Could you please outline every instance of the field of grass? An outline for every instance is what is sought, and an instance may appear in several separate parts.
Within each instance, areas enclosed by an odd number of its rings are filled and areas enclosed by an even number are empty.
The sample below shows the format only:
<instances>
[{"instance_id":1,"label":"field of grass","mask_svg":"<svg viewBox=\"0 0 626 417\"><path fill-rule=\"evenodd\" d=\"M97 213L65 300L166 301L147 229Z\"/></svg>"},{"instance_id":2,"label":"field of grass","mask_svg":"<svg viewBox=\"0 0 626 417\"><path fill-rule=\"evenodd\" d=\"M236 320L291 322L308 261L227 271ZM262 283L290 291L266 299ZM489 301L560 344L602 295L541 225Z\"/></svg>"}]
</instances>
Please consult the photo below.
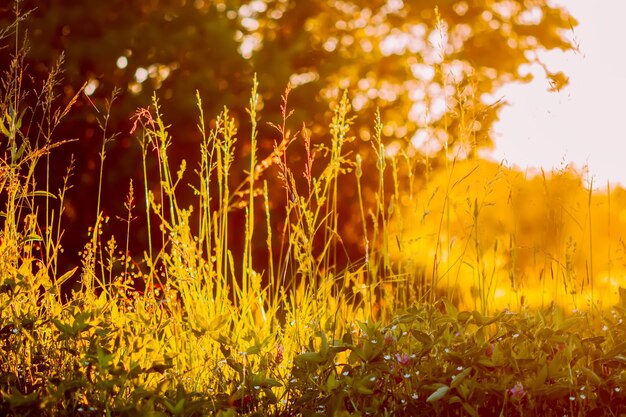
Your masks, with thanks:
<instances>
[{"instance_id":1,"label":"field of grass","mask_svg":"<svg viewBox=\"0 0 626 417\"><path fill-rule=\"evenodd\" d=\"M0 92L0 222L0 415L171 416L335 416L470 415L616 416L626 414L626 322L626 292L620 288L624 245L620 237L626 200L621 189L598 193L571 170L530 178L517 171L479 159L460 161L448 149L441 168L417 179L411 167L424 163L419 152L391 152L382 138L384 120L373 120L372 154L377 158L378 181L371 205L362 193L362 157L345 149L352 140L350 98L345 92L334 106L329 143L316 144L306 128L290 136L288 88L284 95L283 122L275 126L279 139L270 155L257 155L258 94L255 80L248 108L250 120L235 120L227 109L217 116L203 114L202 98L198 96L200 166L171 166L167 157L172 141L156 97L150 107L136 112L134 133L143 151L143 184L131 184L124 200L127 235L112 236L100 209L80 256L81 267L64 271L58 261L63 245L64 197L71 187L72 166L68 167L62 190L37 182L35 172L45 171L59 143L51 140L53 130L70 113L77 98L58 108L55 96L60 70L54 70L40 92L38 109L25 107L20 54L3 74ZM340 271L332 264L345 236L338 208L342 176L356 177L358 202L356 223L365 258ZM245 211L244 243L261 234L267 236L267 266L257 271L249 243L240 254L232 251L230 218L235 210ZM149 226L144 253L128 253L133 217L144 216ZM245 181L234 187L231 180L236 147L244 142L251 149ZM285 162L293 141L302 142L305 163L297 172ZM279 193L285 197L282 228L277 228L269 207ZM197 202L186 208L179 203L177 193L192 183ZM146 168L149 157L158 159L158 181L152 184ZM104 115L99 185L105 172L106 119ZM282 189L271 189L265 179L270 170L281 179ZM237 123L250 123L251 137L238 137ZM75 280L69 298L61 286Z\"/></svg>"}]
</instances>

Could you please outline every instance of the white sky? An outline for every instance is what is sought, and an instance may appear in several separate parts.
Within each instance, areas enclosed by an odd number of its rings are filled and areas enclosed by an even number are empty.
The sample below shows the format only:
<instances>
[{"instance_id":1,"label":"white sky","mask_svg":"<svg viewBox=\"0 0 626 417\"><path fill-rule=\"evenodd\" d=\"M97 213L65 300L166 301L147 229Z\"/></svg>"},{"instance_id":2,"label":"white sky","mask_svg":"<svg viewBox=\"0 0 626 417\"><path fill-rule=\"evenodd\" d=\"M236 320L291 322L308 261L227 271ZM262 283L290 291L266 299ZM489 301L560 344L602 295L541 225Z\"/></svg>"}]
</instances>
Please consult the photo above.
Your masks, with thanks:
<instances>
[{"instance_id":1,"label":"white sky","mask_svg":"<svg viewBox=\"0 0 626 417\"><path fill-rule=\"evenodd\" d=\"M496 126L496 148L490 157L498 161L504 160L522 169L542 167L547 170L562 168L565 163L572 163L578 170L587 164L595 185L606 185L607 180L613 184L626 186L626 109L626 25L623 20L626 15L626 0L560 0L553 2L565 6L580 23L574 30L574 35L580 46L580 54L555 52L543 56L544 61L552 71L562 69L570 78L570 85L557 93L548 92L549 83L537 68L531 71L540 75L530 84L506 86L495 95L510 102L511 106L504 108L501 114L501 120Z\"/></svg>"}]
</instances>

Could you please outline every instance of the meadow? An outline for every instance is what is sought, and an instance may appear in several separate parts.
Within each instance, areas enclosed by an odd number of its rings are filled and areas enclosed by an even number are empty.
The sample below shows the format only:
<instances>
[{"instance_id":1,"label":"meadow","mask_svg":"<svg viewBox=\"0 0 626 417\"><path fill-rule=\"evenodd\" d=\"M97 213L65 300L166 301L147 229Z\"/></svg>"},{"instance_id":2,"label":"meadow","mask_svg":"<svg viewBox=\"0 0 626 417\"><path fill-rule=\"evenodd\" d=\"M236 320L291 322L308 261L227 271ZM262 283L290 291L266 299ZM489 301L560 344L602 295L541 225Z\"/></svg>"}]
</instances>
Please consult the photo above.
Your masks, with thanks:
<instances>
[{"instance_id":1,"label":"meadow","mask_svg":"<svg viewBox=\"0 0 626 417\"><path fill-rule=\"evenodd\" d=\"M142 150L143 184L133 184L119 197L125 208L126 236L111 235L101 209L80 254L81 266L66 271L58 260L63 250L64 199L71 190L73 167L68 166L61 189L53 190L34 174L45 171L61 142L51 141L52 132L70 113L83 91L61 106L56 99L60 73L53 71L39 92L37 108L26 107L19 54L3 75L0 93L0 193L2 202L0 244L0 414L10 416L203 416L337 416L470 415L618 416L626 413L622 391L626 389L626 290L622 289L626 196L623 189L597 185L571 169L533 175L476 157L462 159L446 147L444 160L432 172L420 151L398 150L383 140L384 119L373 119L370 158L376 158L377 183L368 196L362 188L363 156L346 150L354 140L350 94L341 92L333 106L328 143L319 143L308 129L290 125L289 88L283 93L282 122L274 125L278 138L271 153L258 154L259 97L255 78L248 103L249 120L236 120L226 108L219 115L204 115L201 95L197 95L200 163L197 167L171 166L169 158L173 141L156 95L151 105L135 114L133 134ZM340 215L341 177L355 178L356 213L348 224ZM128 242L138 215L147 221L148 246L140 253L130 253ZM364 256L341 269L333 265L344 241L357 239ZM250 150L242 183L232 184L235 148L246 145ZM100 200L109 137L103 128L99 186L92 197ZM260 234L266 237L266 255L261 259L250 243ZM298 168L286 163L295 142L303 152ZM177 195L191 186L196 203L184 206ZM245 213L243 228L232 231L234 212ZM271 204L282 201L280 222L272 217ZM237 125L250 124L251 136L239 137ZM146 168L153 157L158 168L156 181ZM233 235L243 239L243 250L234 250ZM413 166L425 165L427 175L417 177ZM277 178L283 187L268 187L269 177ZM472 138L471 131L449 133Z\"/></svg>"}]
</instances>

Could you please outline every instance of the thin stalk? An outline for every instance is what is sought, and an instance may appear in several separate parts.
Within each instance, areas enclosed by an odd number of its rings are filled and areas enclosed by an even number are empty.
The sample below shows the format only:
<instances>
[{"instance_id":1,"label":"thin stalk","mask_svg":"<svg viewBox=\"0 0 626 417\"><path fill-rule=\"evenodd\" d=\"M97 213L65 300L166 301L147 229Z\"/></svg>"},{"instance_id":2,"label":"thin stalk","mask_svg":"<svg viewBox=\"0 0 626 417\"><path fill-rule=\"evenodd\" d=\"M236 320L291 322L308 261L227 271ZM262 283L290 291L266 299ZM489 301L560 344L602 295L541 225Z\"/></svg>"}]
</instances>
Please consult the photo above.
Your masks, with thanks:
<instances>
[{"instance_id":1,"label":"thin stalk","mask_svg":"<svg viewBox=\"0 0 626 417\"><path fill-rule=\"evenodd\" d=\"M149 259L151 263L154 261L153 255L152 243L151 228L152 230L150 215L151 207L150 202L148 182L147 175L147 150L148 144L146 140L146 135L145 130L142 133L142 138L140 141L140 145L142 149L142 165L143 183L144 193L145 207L145 211L147 226L148 254ZM152 273L149 274L152 276Z\"/></svg>"},{"instance_id":2,"label":"thin stalk","mask_svg":"<svg viewBox=\"0 0 626 417\"><path fill-rule=\"evenodd\" d=\"M258 84L256 74L254 75L252 91L247 111L250 117L251 122L250 165L248 176L248 204L246 208L246 226L244 244L242 278L242 286L246 292L249 287L248 278L252 270L252 252L251 245L253 237L254 227L254 214L255 174L257 162L256 152L257 150L257 115L256 110L258 106L258 92L257 94ZM263 305L262 300L258 299L261 307Z\"/></svg>"},{"instance_id":3,"label":"thin stalk","mask_svg":"<svg viewBox=\"0 0 626 417\"><path fill-rule=\"evenodd\" d=\"M99 153L100 161L98 187L96 211L96 220L101 215L100 211L101 203L102 187L104 171L104 164L106 157L106 146L109 142L113 141L116 135L108 136L108 124L112 105L118 94L118 90L114 88L110 100L106 100L105 107L105 112L103 120L98 120L98 123L102 131L103 136L102 140L101 149ZM104 265L104 260L100 250L100 267L103 280L105 276ZM97 229L93 228L95 232Z\"/></svg>"},{"instance_id":4,"label":"thin stalk","mask_svg":"<svg viewBox=\"0 0 626 417\"><path fill-rule=\"evenodd\" d=\"M593 219L591 209L591 199L593 192L593 176L589 182L589 188L587 198L587 216L589 219L589 277L591 288L591 304L593 305L594 298L594 294L593 263Z\"/></svg>"},{"instance_id":5,"label":"thin stalk","mask_svg":"<svg viewBox=\"0 0 626 417\"><path fill-rule=\"evenodd\" d=\"M268 259L269 267L268 273L270 285L273 285L274 287L271 292L274 298L273 297L272 303L276 302L279 298L280 285L278 281L275 276L274 270L273 257L272 232L270 218L269 197L267 181L265 179L263 188L264 196L264 206L265 210L266 222L267 236L266 243L268 254Z\"/></svg>"},{"instance_id":6,"label":"thin stalk","mask_svg":"<svg viewBox=\"0 0 626 417\"><path fill-rule=\"evenodd\" d=\"M360 154L357 154L356 159L356 168L355 173L357 180L357 189L360 211L361 217L361 221L363 228L363 237L365 245L364 249L365 257L365 262L366 270L369 270L369 243L367 229L367 225L365 217L364 205L363 201L361 185L360 179L362 175L362 160Z\"/></svg>"},{"instance_id":7,"label":"thin stalk","mask_svg":"<svg viewBox=\"0 0 626 417\"><path fill-rule=\"evenodd\" d=\"M611 282L612 276L612 269L611 248L611 225L612 227L611 220L611 190L610 183L607 179L607 267L608 281Z\"/></svg>"}]
</instances>

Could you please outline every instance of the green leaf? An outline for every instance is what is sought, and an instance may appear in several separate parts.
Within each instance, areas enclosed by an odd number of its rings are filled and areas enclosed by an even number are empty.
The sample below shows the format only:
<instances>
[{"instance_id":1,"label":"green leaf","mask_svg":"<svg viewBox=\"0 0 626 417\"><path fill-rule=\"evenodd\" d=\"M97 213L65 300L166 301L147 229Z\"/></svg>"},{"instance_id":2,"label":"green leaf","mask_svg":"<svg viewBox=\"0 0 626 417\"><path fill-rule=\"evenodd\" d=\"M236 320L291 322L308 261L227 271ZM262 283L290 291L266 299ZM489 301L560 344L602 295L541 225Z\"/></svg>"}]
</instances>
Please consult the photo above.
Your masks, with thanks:
<instances>
[{"instance_id":1,"label":"green leaf","mask_svg":"<svg viewBox=\"0 0 626 417\"><path fill-rule=\"evenodd\" d=\"M486 345L486 340L487 338L485 334L485 327L479 327L474 336L477 345L482 346Z\"/></svg>"},{"instance_id":2,"label":"green leaf","mask_svg":"<svg viewBox=\"0 0 626 417\"><path fill-rule=\"evenodd\" d=\"M326 355L328 352L328 340L326 335L324 331L322 331L318 333L318 334L321 339L321 343L320 352L322 355Z\"/></svg>"},{"instance_id":3,"label":"green leaf","mask_svg":"<svg viewBox=\"0 0 626 417\"><path fill-rule=\"evenodd\" d=\"M228 321L228 319L229 315L225 314L221 314L216 317L212 320L211 321L208 326L208 331L216 331L223 327Z\"/></svg>"},{"instance_id":4,"label":"green leaf","mask_svg":"<svg viewBox=\"0 0 626 417\"><path fill-rule=\"evenodd\" d=\"M367 362L371 362L376 360L381 354L383 350L381 344L374 344L366 340L363 345L363 349L362 351L363 355L362 359Z\"/></svg>"},{"instance_id":5,"label":"green leaf","mask_svg":"<svg viewBox=\"0 0 626 417\"><path fill-rule=\"evenodd\" d=\"M596 337L591 337L583 339L582 342L585 343L587 342L590 343L597 345L599 345L605 342L606 338L603 336L594 336Z\"/></svg>"},{"instance_id":6,"label":"green leaf","mask_svg":"<svg viewBox=\"0 0 626 417\"><path fill-rule=\"evenodd\" d=\"M622 307L626 307L626 288L619 286L619 295L620 303Z\"/></svg>"},{"instance_id":7,"label":"green leaf","mask_svg":"<svg viewBox=\"0 0 626 417\"><path fill-rule=\"evenodd\" d=\"M582 366L581 370L584 375L596 386L598 386L602 385L602 380L593 370L583 367Z\"/></svg>"},{"instance_id":8,"label":"green leaf","mask_svg":"<svg viewBox=\"0 0 626 417\"><path fill-rule=\"evenodd\" d=\"M548 376L548 367L545 363L539 370L537 374L537 376L532 386L536 389L543 387Z\"/></svg>"},{"instance_id":9,"label":"green leaf","mask_svg":"<svg viewBox=\"0 0 626 417\"><path fill-rule=\"evenodd\" d=\"M337 380L334 372L331 372L328 377L326 383L326 388L329 393L339 387L339 383Z\"/></svg>"},{"instance_id":10,"label":"green leaf","mask_svg":"<svg viewBox=\"0 0 626 417\"><path fill-rule=\"evenodd\" d=\"M127 374L128 371L123 363L120 362L108 371L110 375L117 376L121 376Z\"/></svg>"},{"instance_id":11,"label":"green leaf","mask_svg":"<svg viewBox=\"0 0 626 417\"><path fill-rule=\"evenodd\" d=\"M463 402L462 405L465 411L472 417L479 417L479 415L475 408L470 404L466 402Z\"/></svg>"},{"instance_id":12,"label":"green leaf","mask_svg":"<svg viewBox=\"0 0 626 417\"><path fill-rule=\"evenodd\" d=\"M174 415L179 415L184 411L185 401L186 401L184 397L183 397L174 405L169 401L166 399L163 400L166 406L170 412Z\"/></svg>"},{"instance_id":13,"label":"green leaf","mask_svg":"<svg viewBox=\"0 0 626 417\"><path fill-rule=\"evenodd\" d=\"M472 315L470 312L466 311L462 311L457 314L457 320L458 322L463 324L467 322L472 316Z\"/></svg>"},{"instance_id":14,"label":"green leaf","mask_svg":"<svg viewBox=\"0 0 626 417\"><path fill-rule=\"evenodd\" d=\"M320 364L325 362L326 360L327 359L318 352L306 352L296 356L296 360L301 360L305 362L312 363Z\"/></svg>"},{"instance_id":15,"label":"green leaf","mask_svg":"<svg viewBox=\"0 0 626 417\"><path fill-rule=\"evenodd\" d=\"M440 387L428 397L426 401L430 403L438 401L442 399L448 393L449 389L449 387L444 385Z\"/></svg>"},{"instance_id":16,"label":"green leaf","mask_svg":"<svg viewBox=\"0 0 626 417\"><path fill-rule=\"evenodd\" d=\"M246 350L246 355L254 355L259 354L261 350L260 347L261 346L255 345L253 346L252 346Z\"/></svg>"},{"instance_id":17,"label":"green leaf","mask_svg":"<svg viewBox=\"0 0 626 417\"><path fill-rule=\"evenodd\" d=\"M454 388L458 386L470 373L472 369L471 367L465 369L458 374L456 375L454 379L450 385L450 388Z\"/></svg>"},{"instance_id":18,"label":"green leaf","mask_svg":"<svg viewBox=\"0 0 626 417\"><path fill-rule=\"evenodd\" d=\"M370 378L373 376L369 375L366 376L359 380L354 382L353 387L358 393L368 395L373 394L374 390L372 388L372 384Z\"/></svg>"},{"instance_id":19,"label":"green leaf","mask_svg":"<svg viewBox=\"0 0 626 417\"><path fill-rule=\"evenodd\" d=\"M110 353L109 351L98 346L97 349L96 359L100 368L100 369L107 370L111 367L113 358L114 358L114 354Z\"/></svg>"},{"instance_id":20,"label":"green leaf","mask_svg":"<svg viewBox=\"0 0 626 417\"><path fill-rule=\"evenodd\" d=\"M225 410L221 410L217 413L216 417L235 417L236 413L235 409L233 408L229 408Z\"/></svg>"},{"instance_id":21,"label":"green leaf","mask_svg":"<svg viewBox=\"0 0 626 417\"><path fill-rule=\"evenodd\" d=\"M458 310L448 299L444 298L443 301L444 304L446 309L446 313L451 316L456 317L454 316L458 317L459 313Z\"/></svg>"},{"instance_id":22,"label":"green leaf","mask_svg":"<svg viewBox=\"0 0 626 417\"><path fill-rule=\"evenodd\" d=\"M481 313L477 311L473 311L472 314L477 325L482 326L484 322L484 318Z\"/></svg>"},{"instance_id":23,"label":"green leaf","mask_svg":"<svg viewBox=\"0 0 626 417\"><path fill-rule=\"evenodd\" d=\"M453 395L455 396L451 396L448 401L448 404L455 404L462 403L463 401L459 396Z\"/></svg>"},{"instance_id":24,"label":"green leaf","mask_svg":"<svg viewBox=\"0 0 626 417\"><path fill-rule=\"evenodd\" d=\"M29 192L22 194L22 197L43 197L47 198L56 199L56 197L54 194L47 192L43 190L37 190L35 191Z\"/></svg>"},{"instance_id":25,"label":"green leaf","mask_svg":"<svg viewBox=\"0 0 626 417\"><path fill-rule=\"evenodd\" d=\"M70 336L71 337L76 336L77 332L73 327L63 323L60 321L56 319L51 319L51 321L55 326L60 331L66 336Z\"/></svg>"},{"instance_id":26,"label":"green leaf","mask_svg":"<svg viewBox=\"0 0 626 417\"><path fill-rule=\"evenodd\" d=\"M57 285L61 285L71 277L75 273L78 268L79 267L74 267L73 269L67 272L60 277L55 280L57 281L55 281Z\"/></svg>"},{"instance_id":27,"label":"green leaf","mask_svg":"<svg viewBox=\"0 0 626 417\"><path fill-rule=\"evenodd\" d=\"M261 386L266 387L281 387L283 386L280 382L273 378L266 378L262 381Z\"/></svg>"},{"instance_id":28,"label":"green leaf","mask_svg":"<svg viewBox=\"0 0 626 417\"><path fill-rule=\"evenodd\" d=\"M614 359L619 355L626 351L626 342L622 342L618 344L604 355L604 359Z\"/></svg>"},{"instance_id":29,"label":"green leaf","mask_svg":"<svg viewBox=\"0 0 626 417\"><path fill-rule=\"evenodd\" d=\"M4 398L8 399L9 403L12 408L18 408L31 406L37 403L39 400L37 393L35 392L25 395L21 394L16 388L12 387L11 394Z\"/></svg>"},{"instance_id":30,"label":"green leaf","mask_svg":"<svg viewBox=\"0 0 626 417\"><path fill-rule=\"evenodd\" d=\"M415 315L411 314L404 314L399 316L394 319L394 323L401 324L411 323L415 321L416 319Z\"/></svg>"},{"instance_id":31,"label":"green leaf","mask_svg":"<svg viewBox=\"0 0 626 417\"><path fill-rule=\"evenodd\" d=\"M558 330L566 331L567 330L573 327L579 325L580 321L582 320L578 317L571 317L566 319L558 326Z\"/></svg>"},{"instance_id":32,"label":"green leaf","mask_svg":"<svg viewBox=\"0 0 626 417\"><path fill-rule=\"evenodd\" d=\"M6 127L2 118L0 118L0 132L6 136L8 138L10 138L10 133Z\"/></svg>"},{"instance_id":33,"label":"green leaf","mask_svg":"<svg viewBox=\"0 0 626 417\"><path fill-rule=\"evenodd\" d=\"M22 156L25 149L26 144L24 141L22 144L12 157L13 162L14 161L18 161L21 157Z\"/></svg>"},{"instance_id":34,"label":"green leaf","mask_svg":"<svg viewBox=\"0 0 626 417\"><path fill-rule=\"evenodd\" d=\"M433 345L433 341L431 337L427 334L423 332L418 330L413 329L412 328L411 333L418 341L427 346Z\"/></svg>"},{"instance_id":35,"label":"green leaf","mask_svg":"<svg viewBox=\"0 0 626 417\"><path fill-rule=\"evenodd\" d=\"M173 367L173 365L169 364L154 364L145 372L156 372L162 374L168 369L174 368Z\"/></svg>"},{"instance_id":36,"label":"green leaf","mask_svg":"<svg viewBox=\"0 0 626 417\"><path fill-rule=\"evenodd\" d=\"M500 320L502 315L500 314L493 317L483 317L483 321L482 325L485 326L487 326L496 322Z\"/></svg>"},{"instance_id":37,"label":"green leaf","mask_svg":"<svg viewBox=\"0 0 626 417\"><path fill-rule=\"evenodd\" d=\"M268 402L271 404L276 404L278 403L278 399L271 389L267 388L266 387L263 391L266 397Z\"/></svg>"}]
</instances>

